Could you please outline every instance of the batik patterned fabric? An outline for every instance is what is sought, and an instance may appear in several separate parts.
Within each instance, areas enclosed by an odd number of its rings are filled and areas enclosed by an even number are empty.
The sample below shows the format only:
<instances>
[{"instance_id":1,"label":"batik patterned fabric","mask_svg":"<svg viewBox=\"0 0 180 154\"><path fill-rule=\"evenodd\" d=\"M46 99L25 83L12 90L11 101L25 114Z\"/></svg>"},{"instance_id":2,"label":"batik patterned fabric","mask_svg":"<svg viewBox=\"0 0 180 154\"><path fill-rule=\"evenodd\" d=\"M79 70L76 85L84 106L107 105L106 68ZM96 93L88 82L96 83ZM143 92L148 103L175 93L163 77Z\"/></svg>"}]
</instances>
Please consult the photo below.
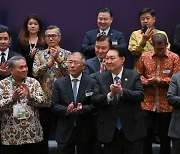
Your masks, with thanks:
<instances>
[{"instance_id":1,"label":"batik patterned fabric","mask_svg":"<svg viewBox=\"0 0 180 154\"><path fill-rule=\"evenodd\" d=\"M161 59L159 59L156 55L154 51L150 51L142 54L137 65L137 72L139 72L141 76L141 78L144 88L144 96L145 94L144 102L141 103L141 108L144 110L154 111L161 112L172 112L172 108L169 104L168 106L167 97L167 92L168 88L171 78L172 74L180 71L180 63L179 56L172 52L168 51L167 50L165 56ZM157 78L161 79L157 86L153 85L145 85L146 81L150 78Z\"/></svg>"},{"instance_id":2,"label":"batik patterned fabric","mask_svg":"<svg viewBox=\"0 0 180 154\"><path fill-rule=\"evenodd\" d=\"M36 79L28 77L25 80L25 84L27 84L29 89L30 95L30 99L28 100L27 98L23 98L16 102L14 102L12 98L13 94L14 83L14 79L10 76L0 81L0 102L1 124L1 136L2 144L5 145L19 145L24 144L35 143L39 142L43 140L43 133L41 125L39 119L39 115L37 110L36 107L45 107L50 106L50 102L49 104L45 99L45 96L43 91L39 83ZM14 107L18 105L22 105L25 108L26 114L25 118L18 118L14 116Z\"/></svg>"},{"instance_id":3,"label":"batik patterned fabric","mask_svg":"<svg viewBox=\"0 0 180 154\"><path fill-rule=\"evenodd\" d=\"M66 50L61 48L60 55L63 60L61 63L59 63L55 62L53 67L49 67L48 65L48 61L50 57L50 55L48 52L48 50L43 50L39 51L35 58L33 65L33 75L39 80L43 90L48 100L50 101L52 93L52 89L54 81L58 79L56 78L62 77L68 74L67 66L66 65L66 61L68 57L71 53L70 51Z\"/></svg>"}]
</instances>

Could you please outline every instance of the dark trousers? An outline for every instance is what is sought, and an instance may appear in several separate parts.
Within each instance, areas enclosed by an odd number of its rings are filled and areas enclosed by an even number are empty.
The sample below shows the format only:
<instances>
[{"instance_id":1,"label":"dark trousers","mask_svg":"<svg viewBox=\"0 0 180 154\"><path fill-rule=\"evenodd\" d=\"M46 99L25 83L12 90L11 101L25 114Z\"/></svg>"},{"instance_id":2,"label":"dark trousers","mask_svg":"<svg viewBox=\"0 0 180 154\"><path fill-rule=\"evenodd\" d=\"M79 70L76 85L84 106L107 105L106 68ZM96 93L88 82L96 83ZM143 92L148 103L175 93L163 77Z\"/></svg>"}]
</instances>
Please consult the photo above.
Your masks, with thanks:
<instances>
[{"instance_id":1,"label":"dark trousers","mask_svg":"<svg viewBox=\"0 0 180 154\"><path fill-rule=\"evenodd\" d=\"M104 146L104 154L142 154L143 150L143 141L141 140L131 141L127 140L123 132L123 131L116 129L112 142L108 143L105 143Z\"/></svg>"},{"instance_id":2,"label":"dark trousers","mask_svg":"<svg viewBox=\"0 0 180 154\"><path fill-rule=\"evenodd\" d=\"M2 154L42 154L40 153L40 149L39 146L40 148L40 143L35 143L31 144L17 145L2 145Z\"/></svg>"},{"instance_id":3,"label":"dark trousers","mask_svg":"<svg viewBox=\"0 0 180 154\"><path fill-rule=\"evenodd\" d=\"M57 154L74 154L75 152L75 147L76 145L77 154L92 154L92 145L93 143L89 141L90 142L84 143L78 138L76 127L74 127L74 129L70 139L67 143L58 143L58 149Z\"/></svg>"},{"instance_id":4,"label":"dark trousers","mask_svg":"<svg viewBox=\"0 0 180 154\"><path fill-rule=\"evenodd\" d=\"M172 138L172 144L173 154L180 154L180 139L178 138Z\"/></svg>"},{"instance_id":5,"label":"dark trousers","mask_svg":"<svg viewBox=\"0 0 180 154\"><path fill-rule=\"evenodd\" d=\"M171 117L171 113L169 112L164 113L160 113L149 111L142 111L143 115L143 117L145 124L147 132L147 136L144 138L143 145L143 154L152 154L152 139L154 135L154 129L157 121L158 125L158 130L160 137L160 150L159 154L170 154L170 137L168 137L168 131Z\"/></svg>"}]
</instances>

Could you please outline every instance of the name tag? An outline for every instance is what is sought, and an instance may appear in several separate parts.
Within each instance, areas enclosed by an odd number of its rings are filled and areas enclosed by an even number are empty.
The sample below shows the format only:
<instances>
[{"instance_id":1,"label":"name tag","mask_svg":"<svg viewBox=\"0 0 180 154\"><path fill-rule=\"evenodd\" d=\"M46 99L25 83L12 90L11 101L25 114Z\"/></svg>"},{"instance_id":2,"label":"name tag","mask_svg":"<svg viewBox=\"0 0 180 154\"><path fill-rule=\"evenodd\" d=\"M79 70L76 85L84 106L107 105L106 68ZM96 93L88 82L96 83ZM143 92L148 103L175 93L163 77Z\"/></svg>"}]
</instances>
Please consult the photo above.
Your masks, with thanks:
<instances>
[{"instance_id":1,"label":"name tag","mask_svg":"<svg viewBox=\"0 0 180 154\"><path fill-rule=\"evenodd\" d=\"M86 90L85 92L85 96L88 97L93 95L93 92L91 88L90 90Z\"/></svg>"},{"instance_id":2,"label":"name tag","mask_svg":"<svg viewBox=\"0 0 180 154\"><path fill-rule=\"evenodd\" d=\"M118 45L118 44L117 40L113 40L112 43L112 45Z\"/></svg>"},{"instance_id":3,"label":"name tag","mask_svg":"<svg viewBox=\"0 0 180 154\"><path fill-rule=\"evenodd\" d=\"M168 69L166 69L164 70L163 71L164 74L169 74L170 72L170 70Z\"/></svg>"}]
</instances>

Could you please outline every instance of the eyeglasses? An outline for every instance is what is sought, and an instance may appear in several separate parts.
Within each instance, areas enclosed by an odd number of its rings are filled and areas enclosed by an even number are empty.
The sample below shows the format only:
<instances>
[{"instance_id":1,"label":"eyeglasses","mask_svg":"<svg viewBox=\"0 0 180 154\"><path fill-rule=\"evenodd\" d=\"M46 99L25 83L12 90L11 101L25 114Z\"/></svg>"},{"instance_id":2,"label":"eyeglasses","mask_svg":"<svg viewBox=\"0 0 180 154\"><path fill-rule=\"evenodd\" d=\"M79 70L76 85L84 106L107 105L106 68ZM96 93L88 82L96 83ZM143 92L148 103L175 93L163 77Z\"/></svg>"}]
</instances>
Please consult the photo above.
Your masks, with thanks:
<instances>
[{"instance_id":1,"label":"eyeglasses","mask_svg":"<svg viewBox=\"0 0 180 154\"><path fill-rule=\"evenodd\" d=\"M54 39L58 36L60 35L54 34L51 34L44 36L49 39L51 38Z\"/></svg>"},{"instance_id":2,"label":"eyeglasses","mask_svg":"<svg viewBox=\"0 0 180 154\"><path fill-rule=\"evenodd\" d=\"M74 65L77 65L81 63L77 61L69 61L67 62L70 66L71 65L74 63Z\"/></svg>"},{"instance_id":3,"label":"eyeglasses","mask_svg":"<svg viewBox=\"0 0 180 154\"><path fill-rule=\"evenodd\" d=\"M161 52L166 50L166 48L154 48L154 51Z\"/></svg>"}]
</instances>

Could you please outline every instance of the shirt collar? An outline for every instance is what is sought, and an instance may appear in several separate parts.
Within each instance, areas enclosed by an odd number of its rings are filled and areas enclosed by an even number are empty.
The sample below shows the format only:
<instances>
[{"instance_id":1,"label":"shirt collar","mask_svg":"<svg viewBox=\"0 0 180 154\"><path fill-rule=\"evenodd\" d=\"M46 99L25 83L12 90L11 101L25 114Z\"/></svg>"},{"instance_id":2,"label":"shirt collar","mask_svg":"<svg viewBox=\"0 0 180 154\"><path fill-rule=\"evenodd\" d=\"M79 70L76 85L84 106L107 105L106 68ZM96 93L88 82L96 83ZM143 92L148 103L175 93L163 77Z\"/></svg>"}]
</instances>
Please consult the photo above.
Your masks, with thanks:
<instances>
[{"instance_id":1,"label":"shirt collar","mask_svg":"<svg viewBox=\"0 0 180 154\"><path fill-rule=\"evenodd\" d=\"M108 35L110 28L110 26L108 29L104 30L99 29L100 33L105 32L106 34L107 35Z\"/></svg>"},{"instance_id":2,"label":"shirt collar","mask_svg":"<svg viewBox=\"0 0 180 154\"><path fill-rule=\"evenodd\" d=\"M119 74L117 75L116 75L112 73L111 72L113 79L113 81L116 76L117 76L121 79L122 78L123 66Z\"/></svg>"},{"instance_id":3,"label":"shirt collar","mask_svg":"<svg viewBox=\"0 0 180 154\"><path fill-rule=\"evenodd\" d=\"M9 52L9 48L8 48L2 53L5 53L6 58L7 57ZM0 56L2 52L3 51L0 51Z\"/></svg>"},{"instance_id":4,"label":"shirt collar","mask_svg":"<svg viewBox=\"0 0 180 154\"><path fill-rule=\"evenodd\" d=\"M71 81L74 79L78 79L78 81L80 81L82 76L82 72L77 78L74 78L70 73L70 77Z\"/></svg>"},{"instance_id":5,"label":"shirt collar","mask_svg":"<svg viewBox=\"0 0 180 154\"><path fill-rule=\"evenodd\" d=\"M169 57L169 53L167 49L166 50L165 55L163 56ZM154 50L152 52L152 57L156 56L156 54Z\"/></svg>"}]
</instances>

